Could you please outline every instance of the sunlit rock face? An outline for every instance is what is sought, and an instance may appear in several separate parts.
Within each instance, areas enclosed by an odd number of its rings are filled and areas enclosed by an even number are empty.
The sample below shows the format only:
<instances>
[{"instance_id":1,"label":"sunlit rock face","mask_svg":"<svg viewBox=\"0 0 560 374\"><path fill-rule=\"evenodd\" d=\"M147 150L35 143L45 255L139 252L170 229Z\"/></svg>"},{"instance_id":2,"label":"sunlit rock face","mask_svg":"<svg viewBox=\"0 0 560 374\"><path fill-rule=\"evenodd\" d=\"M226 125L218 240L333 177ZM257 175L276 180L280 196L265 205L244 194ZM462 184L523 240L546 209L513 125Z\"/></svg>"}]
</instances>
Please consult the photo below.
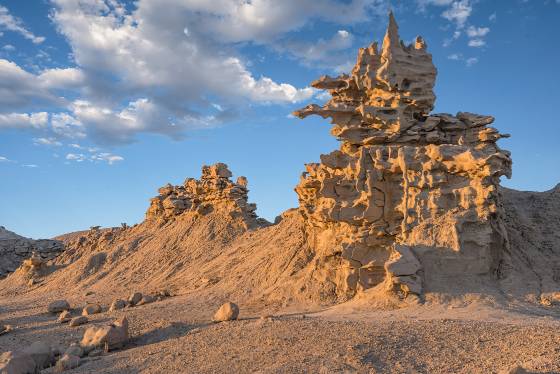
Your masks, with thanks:
<instances>
[{"instance_id":1,"label":"sunlit rock face","mask_svg":"<svg viewBox=\"0 0 560 374\"><path fill-rule=\"evenodd\" d=\"M299 209L305 221L305 233L315 253L315 276L318 281L334 283L339 299L351 298L358 290L379 286L402 295L419 294L428 289L432 280L465 275L490 275L498 272L507 240L501 223L499 194L497 189L501 175L511 176L511 155L497 146L496 141L505 136L490 126L494 117L461 112L456 114L430 114L435 102L434 87L436 71L425 42L419 37L410 45L405 45L399 38L397 25L391 13L387 31L380 51L376 42L359 50L357 62L350 75L344 74L335 78L324 76L312 83L315 88L327 90L333 98L323 106L311 105L293 113L301 119L313 114L332 119L331 133L342 142L340 149L321 156L321 163L308 164L296 189L300 204Z\"/></svg>"},{"instance_id":2,"label":"sunlit rock face","mask_svg":"<svg viewBox=\"0 0 560 374\"><path fill-rule=\"evenodd\" d=\"M243 176L238 178L236 182L231 181L232 174L225 163L219 163L209 166L203 166L201 179L187 178L183 185L175 186L168 184L158 190L159 195L151 199L150 206L146 213L146 221L169 221L180 215L188 212L201 215L216 211L221 211L233 217L238 217L245 221L249 227L261 223L256 214L256 205L248 202L247 179Z\"/></svg>"}]
</instances>

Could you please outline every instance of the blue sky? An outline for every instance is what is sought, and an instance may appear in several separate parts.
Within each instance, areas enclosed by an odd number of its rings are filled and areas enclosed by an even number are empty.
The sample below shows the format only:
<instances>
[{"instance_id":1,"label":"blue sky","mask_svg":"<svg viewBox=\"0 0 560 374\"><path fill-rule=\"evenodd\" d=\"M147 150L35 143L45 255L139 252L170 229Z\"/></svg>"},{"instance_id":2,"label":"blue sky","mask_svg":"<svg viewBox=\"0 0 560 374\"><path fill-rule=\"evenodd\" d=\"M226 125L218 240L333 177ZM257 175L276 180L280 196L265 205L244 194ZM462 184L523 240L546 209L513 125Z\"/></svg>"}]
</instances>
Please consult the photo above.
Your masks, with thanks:
<instances>
[{"instance_id":1,"label":"blue sky","mask_svg":"<svg viewBox=\"0 0 560 374\"><path fill-rule=\"evenodd\" d=\"M393 7L403 40L409 42L418 34L425 38L438 70L436 112L466 111L496 116L495 127L513 136L499 144L512 152L514 162L512 179L502 181L505 186L527 190L548 190L560 182L558 119L560 72L560 0L417 0L388 2L384 0L251 0L157 0L122 1L116 0L0 0L0 224L22 235L39 238L87 228L94 225L109 226L142 221L149 200L164 183L180 184L187 177L199 177L202 164L226 162L235 175L248 176L251 201L257 203L259 215L269 219L298 203L294 189L306 162L318 162L319 156L340 146L329 133L329 122L314 117L301 121L288 115L294 110L325 98L307 85L322 74L334 75L351 69L357 49L383 37L389 7Z\"/></svg>"}]
</instances>

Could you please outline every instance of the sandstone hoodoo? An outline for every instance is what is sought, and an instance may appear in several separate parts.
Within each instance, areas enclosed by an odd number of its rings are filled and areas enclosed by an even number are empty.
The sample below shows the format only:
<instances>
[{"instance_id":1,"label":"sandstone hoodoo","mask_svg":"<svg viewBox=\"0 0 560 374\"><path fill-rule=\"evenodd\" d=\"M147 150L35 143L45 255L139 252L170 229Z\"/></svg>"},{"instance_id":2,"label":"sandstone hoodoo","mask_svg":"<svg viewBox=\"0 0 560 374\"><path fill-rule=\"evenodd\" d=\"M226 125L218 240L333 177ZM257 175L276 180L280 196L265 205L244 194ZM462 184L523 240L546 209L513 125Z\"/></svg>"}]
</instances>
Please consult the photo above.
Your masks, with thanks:
<instances>
[{"instance_id":1,"label":"sandstone hoodoo","mask_svg":"<svg viewBox=\"0 0 560 374\"><path fill-rule=\"evenodd\" d=\"M186 212L193 212L204 215L214 210L222 210L227 212L233 217L240 217L250 226L257 224L256 204L248 203L247 179L242 176L238 178L236 183L231 181L232 174L225 163L218 163L211 166L203 166L201 179L187 178L182 186L174 186L169 184L159 189L159 195L152 199L150 206L146 214L146 220L155 220L166 221Z\"/></svg>"},{"instance_id":2,"label":"sandstone hoodoo","mask_svg":"<svg viewBox=\"0 0 560 374\"><path fill-rule=\"evenodd\" d=\"M296 189L300 204L299 209L305 221L304 228L308 242L315 252L315 278L322 282L335 285L337 297L342 300L352 297L358 290L385 287L404 296L410 293L419 294L428 289L436 290L442 279L460 283L462 278L498 275L506 259L507 236L501 220L501 206L498 188L501 175L510 176L511 168L510 153L499 148L495 142L505 136L490 126L494 117L461 112L454 116L449 114L431 114L435 100L433 89L437 72L424 40L419 36L411 45L405 45L399 37L397 24L391 13L388 28L380 50L376 42L359 51L357 62L350 75L344 74L335 78L324 76L312 83L315 88L327 90L333 97L323 106L311 105L293 113L301 119L313 114L332 119L332 134L342 142L340 149L321 157L321 163L308 164Z\"/></svg>"}]
</instances>

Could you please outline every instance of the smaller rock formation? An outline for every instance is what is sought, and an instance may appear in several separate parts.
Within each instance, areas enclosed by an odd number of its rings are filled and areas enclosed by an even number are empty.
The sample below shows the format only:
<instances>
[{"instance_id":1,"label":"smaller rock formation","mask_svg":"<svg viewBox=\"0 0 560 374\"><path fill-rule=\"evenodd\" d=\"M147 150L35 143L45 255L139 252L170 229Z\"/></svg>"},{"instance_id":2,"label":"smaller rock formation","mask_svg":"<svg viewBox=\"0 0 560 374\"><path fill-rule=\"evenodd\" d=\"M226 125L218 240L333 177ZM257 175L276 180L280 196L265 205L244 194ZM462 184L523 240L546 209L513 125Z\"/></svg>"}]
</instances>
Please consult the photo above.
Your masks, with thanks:
<instances>
[{"instance_id":1,"label":"smaller rock formation","mask_svg":"<svg viewBox=\"0 0 560 374\"><path fill-rule=\"evenodd\" d=\"M55 366L55 372L60 372L73 369L78 367L80 364L80 357L76 356L77 355L64 354L57 362Z\"/></svg>"},{"instance_id":2,"label":"smaller rock formation","mask_svg":"<svg viewBox=\"0 0 560 374\"><path fill-rule=\"evenodd\" d=\"M87 353L99 347L104 347L107 351L113 349L122 347L129 340L128 327L128 321L125 316L107 326L97 327L97 326L88 328L85 332L80 345Z\"/></svg>"},{"instance_id":3,"label":"smaller rock formation","mask_svg":"<svg viewBox=\"0 0 560 374\"><path fill-rule=\"evenodd\" d=\"M151 204L146 213L146 220L167 221L186 212L191 212L203 215L212 211L221 210L227 212L233 217L240 217L248 224L255 224L257 220L256 212L256 204L248 203L247 178L239 177L235 183L230 180L232 174L225 163L218 163L211 166L203 166L201 179L187 178L183 185L175 186L168 184L158 190L159 195L151 199Z\"/></svg>"},{"instance_id":4,"label":"smaller rock formation","mask_svg":"<svg viewBox=\"0 0 560 374\"><path fill-rule=\"evenodd\" d=\"M65 300L56 300L48 304L47 309L49 313L61 313L59 312L70 310L70 304Z\"/></svg>"},{"instance_id":5,"label":"smaller rock formation","mask_svg":"<svg viewBox=\"0 0 560 374\"><path fill-rule=\"evenodd\" d=\"M64 250L63 244L59 241L42 239L38 240L34 240L23 237L5 229L3 226L0 226L0 279L15 271L22 263L27 258L32 257L33 263L28 261L27 266L31 267L39 265L39 258L45 262L54 258Z\"/></svg>"},{"instance_id":6,"label":"smaller rock formation","mask_svg":"<svg viewBox=\"0 0 560 374\"><path fill-rule=\"evenodd\" d=\"M239 307L235 303L227 302L221 306L216 312L213 317L213 322L221 322L235 320L238 318L239 312Z\"/></svg>"}]
</instances>

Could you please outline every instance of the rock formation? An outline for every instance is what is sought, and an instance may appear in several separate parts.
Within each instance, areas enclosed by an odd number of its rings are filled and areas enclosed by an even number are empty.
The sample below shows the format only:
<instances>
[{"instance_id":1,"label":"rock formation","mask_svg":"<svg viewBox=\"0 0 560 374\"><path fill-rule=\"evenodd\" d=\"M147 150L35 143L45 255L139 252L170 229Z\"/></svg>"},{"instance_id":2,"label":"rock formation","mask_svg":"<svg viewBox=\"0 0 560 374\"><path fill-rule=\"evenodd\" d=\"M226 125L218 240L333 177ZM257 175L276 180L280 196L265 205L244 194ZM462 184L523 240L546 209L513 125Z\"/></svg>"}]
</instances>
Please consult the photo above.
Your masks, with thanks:
<instances>
[{"instance_id":1,"label":"rock formation","mask_svg":"<svg viewBox=\"0 0 560 374\"><path fill-rule=\"evenodd\" d=\"M232 174L225 163L218 163L211 166L203 166L201 179L187 178L183 185L175 186L168 184L158 190L159 195L151 199L151 204L146 213L146 220L167 221L186 212L192 212L203 215L215 210L223 210L232 216L244 219L249 226L256 223L257 219L256 212L256 204L248 203L247 178L240 176L235 183L230 180Z\"/></svg>"},{"instance_id":2,"label":"rock formation","mask_svg":"<svg viewBox=\"0 0 560 374\"><path fill-rule=\"evenodd\" d=\"M299 209L305 221L305 234L316 255L314 276L318 281L334 285L339 299L353 297L357 290L371 288L379 285L403 295L421 293L431 279L473 275L486 275L498 272L508 240L500 218L499 180L502 175L511 176L511 155L497 146L496 141L505 136L490 126L494 117L461 112L454 116L449 114L430 114L435 102L433 88L437 72L424 40L419 36L411 45L406 45L399 39L397 23L391 13L388 27L381 49L374 43L358 52L357 62L350 75L344 74L335 78L324 76L312 83L315 88L328 90L333 98L323 106L311 105L293 113L301 119L313 114L332 119L332 134L342 142L340 149L321 157L321 163L308 164L296 189L300 204Z\"/></svg>"},{"instance_id":3,"label":"rock formation","mask_svg":"<svg viewBox=\"0 0 560 374\"><path fill-rule=\"evenodd\" d=\"M41 260L49 260L55 257L63 251L64 247L60 241L43 239L38 240L34 240L23 237L5 229L3 226L0 226L0 279L15 271L23 262L27 258L33 257L33 261L36 265Z\"/></svg>"}]
</instances>

